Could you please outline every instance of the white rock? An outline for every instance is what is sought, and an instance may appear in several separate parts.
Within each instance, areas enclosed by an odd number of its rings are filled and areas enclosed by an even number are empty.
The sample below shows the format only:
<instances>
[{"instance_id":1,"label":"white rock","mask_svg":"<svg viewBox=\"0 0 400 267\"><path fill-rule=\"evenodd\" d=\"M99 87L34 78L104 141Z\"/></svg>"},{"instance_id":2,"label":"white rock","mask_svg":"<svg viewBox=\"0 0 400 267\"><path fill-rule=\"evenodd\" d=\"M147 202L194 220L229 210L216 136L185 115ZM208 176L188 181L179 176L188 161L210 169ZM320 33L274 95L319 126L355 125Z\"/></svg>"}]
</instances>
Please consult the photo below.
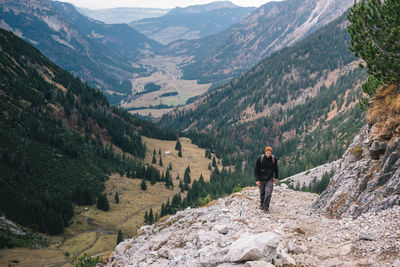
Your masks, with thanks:
<instances>
[{"instance_id":1,"label":"white rock","mask_svg":"<svg viewBox=\"0 0 400 267\"><path fill-rule=\"evenodd\" d=\"M126 241L121 242L116 246L115 251L116 255L120 255L124 253L125 252L127 248L130 244L129 240L124 240Z\"/></svg>"},{"instance_id":2,"label":"white rock","mask_svg":"<svg viewBox=\"0 0 400 267\"><path fill-rule=\"evenodd\" d=\"M254 261L258 260L262 258L267 261L271 261L276 255L276 249L281 241L281 237L275 233L269 232L259 233L261 234L251 235L243 235L230 246L227 256L230 262L249 261Z\"/></svg>"},{"instance_id":3,"label":"white rock","mask_svg":"<svg viewBox=\"0 0 400 267\"><path fill-rule=\"evenodd\" d=\"M227 225L217 225L212 228L216 231L221 234L225 234L224 235L228 233L230 229L231 228Z\"/></svg>"},{"instance_id":4,"label":"white rock","mask_svg":"<svg viewBox=\"0 0 400 267\"><path fill-rule=\"evenodd\" d=\"M394 261L392 266L395 267L400 267L400 258L398 259L395 261Z\"/></svg>"},{"instance_id":5,"label":"white rock","mask_svg":"<svg viewBox=\"0 0 400 267\"><path fill-rule=\"evenodd\" d=\"M273 267L274 265L269 262L261 261L249 261L243 266L248 267Z\"/></svg>"}]
</instances>

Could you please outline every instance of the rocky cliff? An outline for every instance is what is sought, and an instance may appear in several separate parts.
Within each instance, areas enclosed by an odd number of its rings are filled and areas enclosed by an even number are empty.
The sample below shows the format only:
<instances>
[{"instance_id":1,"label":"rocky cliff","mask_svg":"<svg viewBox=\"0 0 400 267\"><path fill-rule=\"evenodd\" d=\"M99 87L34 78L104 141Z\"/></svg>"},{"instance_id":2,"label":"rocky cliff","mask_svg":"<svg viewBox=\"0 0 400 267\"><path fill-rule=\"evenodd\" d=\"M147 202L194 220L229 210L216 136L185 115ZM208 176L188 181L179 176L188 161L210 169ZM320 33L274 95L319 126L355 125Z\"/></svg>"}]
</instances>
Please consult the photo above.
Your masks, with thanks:
<instances>
[{"instance_id":1,"label":"rocky cliff","mask_svg":"<svg viewBox=\"0 0 400 267\"><path fill-rule=\"evenodd\" d=\"M317 213L324 213L334 217L339 217L348 215L357 217L366 212L379 212L400 204L400 139L398 135L391 136L378 134L376 125L372 126L365 125L361 130L360 134L356 136L353 142L343 156L338 168L333 176L327 189L322 193L320 197L312 206L312 210Z\"/></svg>"},{"instance_id":2,"label":"rocky cliff","mask_svg":"<svg viewBox=\"0 0 400 267\"><path fill-rule=\"evenodd\" d=\"M309 214L309 206L319 197L315 194L292 191L284 185L275 187L271 205L271 214L266 214L258 209L258 188L247 188L239 192L210 203L204 207L193 209L188 208L172 216L164 218L150 226L143 226L138 232L138 236L124 241L117 246L105 265L112 266L268 266L400 266L400 223L400 207L396 206L377 213L365 213L356 219L349 217L338 219L331 219L319 214Z\"/></svg>"}]
</instances>

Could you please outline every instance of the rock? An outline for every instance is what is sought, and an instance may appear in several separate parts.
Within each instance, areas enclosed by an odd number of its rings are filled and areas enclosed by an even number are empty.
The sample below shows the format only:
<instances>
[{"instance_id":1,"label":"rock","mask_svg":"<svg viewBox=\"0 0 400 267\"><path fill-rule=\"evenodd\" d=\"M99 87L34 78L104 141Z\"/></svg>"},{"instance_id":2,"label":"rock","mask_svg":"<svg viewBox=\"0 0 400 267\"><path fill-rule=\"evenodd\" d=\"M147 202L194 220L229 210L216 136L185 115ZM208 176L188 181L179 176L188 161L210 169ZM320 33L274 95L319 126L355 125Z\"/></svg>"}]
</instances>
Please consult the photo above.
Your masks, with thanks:
<instances>
[{"instance_id":1,"label":"rock","mask_svg":"<svg viewBox=\"0 0 400 267\"><path fill-rule=\"evenodd\" d=\"M374 140L369 149L371 157L374 159L379 159L379 156L382 154L384 154L387 146L387 143L382 141Z\"/></svg>"},{"instance_id":2,"label":"rock","mask_svg":"<svg viewBox=\"0 0 400 267\"><path fill-rule=\"evenodd\" d=\"M166 259L169 259L169 254L168 249L164 248L162 248L158 250L157 253L158 256Z\"/></svg>"},{"instance_id":3,"label":"rock","mask_svg":"<svg viewBox=\"0 0 400 267\"><path fill-rule=\"evenodd\" d=\"M156 261L156 262L150 265L153 267L167 267L169 263L169 261L165 259L160 259Z\"/></svg>"},{"instance_id":4,"label":"rock","mask_svg":"<svg viewBox=\"0 0 400 267\"><path fill-rule=\"evenodd\" d=\"M119 255L123 254L127 249L130 244L129 240L124 240L126 241L121 242L116 246L115 251L116 254Z\"/></svg>"},{"instance_id":5,"label":"rock","mask_svg":"<svg viewBox=\"0 0 400 267\"><path fill-rule=\"evenodd\" d=\"M281 241L281 237L274 233L270 232L265 232L260 234L252 235L243 235L230 246L228 252L227 257L230 262L252 261L256 261L262 258L267 261L271 261L272 259L276 257L276 249Z\"/></svg>"},{"instance_id":6,"label":"rock","mask_svg":"<svg viewBox=\"0 0 400 267\"><path fill-rule=\"evenodd\" d=\"M230 228L229 227L228 225L216 225L215 227L214 225L214 230L221 234L225 234L224 235L228 233Z\"/></svg>"},{"instance_id":7,"label":"rock","mask_svg":"<svg viewBox=\"0 0 400 267\"><path fill-rule=\"evenodd\" d=\"M396 260L395 260L392 265L392 267L400 267L400 258Z\"/></svg>"},{"instance_id":8,"label":"rock","mask_svg":"<svg viewBox=\"0 0 400 267\"><path fill-rule=\"evenodd\" d=\"M243 266L248 267L273 267L274 265L269 262L261 261L249 261Z\"/></svg>"},{"instance_id":9,"label":"rock","mask_svg":"<svg viewBox=\"0 0 400 267\"><path fill-rule=\"evenodd\" d=\"M199 230L197 236L197 240L196 245L199 247L206 245L212 242L215 238L215 233L214 233L207 231L203 230Z\"/></svg>"},{"instance_id":10,"label":"rock","mask_svg":"<svg viewBox=\"0 0 400 267\"><path fill-rule=\"evenodd\" d=\"M280 264L284 266L291 265L296 265L296 263L294 259L288 255L287 250L284 248L280 246L277 249L277 259L281 260L280 261Z\"/></svg>"},{"instance_id":11,"label":"rock","mask_svg":"<svg viewBox=\"0 0 400 267\"><path fill-rule=\"evenodd\" d=\"M375 233L370 233L362 232L364 233L360 233L359 237L359 241L360 240L375 241L379 239L379 235L378 235Z\"/></svg>"}]
</instances>

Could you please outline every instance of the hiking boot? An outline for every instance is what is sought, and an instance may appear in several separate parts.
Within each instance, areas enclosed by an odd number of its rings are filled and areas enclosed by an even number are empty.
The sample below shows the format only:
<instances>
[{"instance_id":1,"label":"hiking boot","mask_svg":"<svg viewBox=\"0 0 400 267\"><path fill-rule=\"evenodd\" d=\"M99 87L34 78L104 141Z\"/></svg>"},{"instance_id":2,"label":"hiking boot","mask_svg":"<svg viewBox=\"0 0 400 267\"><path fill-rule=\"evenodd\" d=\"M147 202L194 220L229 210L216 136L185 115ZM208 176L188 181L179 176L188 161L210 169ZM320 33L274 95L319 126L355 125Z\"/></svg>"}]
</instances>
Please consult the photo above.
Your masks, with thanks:
<instances>
[{"instance_id":1,"label":"hiking boot","mask_svg":"<svg viewBox=\"0 0 400 267\"><path fill-rule=\"evenodd\" d=\"M269 214L270 214L269 208L265 208L263 209L264 213Z\"/></svg>"},{"instance_id":2,"label":"hiking boot","mask_svg":"<svg viewBox=\"0 0 400 267\"><path fill-rule=\"evenodd\" d=\"M264 210L263 204L260 204L259 207L260 210Z\"/></svg>"}]
</instances>

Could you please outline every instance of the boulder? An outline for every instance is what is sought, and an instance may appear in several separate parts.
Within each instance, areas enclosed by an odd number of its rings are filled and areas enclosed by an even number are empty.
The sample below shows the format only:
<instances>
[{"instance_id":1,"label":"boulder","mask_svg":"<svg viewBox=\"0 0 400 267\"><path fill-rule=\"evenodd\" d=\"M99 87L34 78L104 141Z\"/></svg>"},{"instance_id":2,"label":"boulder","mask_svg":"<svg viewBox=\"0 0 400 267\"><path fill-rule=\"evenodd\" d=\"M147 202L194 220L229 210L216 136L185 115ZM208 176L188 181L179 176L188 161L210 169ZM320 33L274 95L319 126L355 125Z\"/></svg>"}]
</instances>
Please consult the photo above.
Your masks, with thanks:
<instances>
[{"instance_id":1,"label":"boulder","mask_svg":"<svg viewBox=\"0 0 400 267\"><path fill-rule=\"evenodd\" d=\"M227 259L231 262L258 261L257 260L263 259L266 261L272 261L273 258L275 258L277 253L276 250L281 240L280 236L274 233L270 232L259 233L261 234L251 235L242 235L239 239L232 243L230 247L227 255Z\"/></svg>"},{"instance_id":2,"label":"boulder","mask_svg":"<svg viewBox=\"0 0 400 267\"><path fill-rule=\"evenodd\" d=\"M248 267L273 267L274 265L269 262L261 261L249 261L243 266Z\"/></svg>"},{"instance_id":3,"label":"boulder","mask_svg":"<svg viewBox=\"0 0 400 267\"><path fill-rule=\"evenodd\" d=\"M214 225L214 230L221 234L225 234L224 235L228 233L230 229L231 228L227 225L216 225L215 227Z\"/></svg>"},{"instance_id":4,"label":"boulder","mask_svg":"<svg viewBox=\"0 0 400 267\"><path fill-rule=\"evenodd\" d=\"M387 146L387 143L382 141L376 140L374 140L369 149L371 157L374 159L379 159L379 156L382 154L384 154Z\"/></svg>"}]
</instances>

